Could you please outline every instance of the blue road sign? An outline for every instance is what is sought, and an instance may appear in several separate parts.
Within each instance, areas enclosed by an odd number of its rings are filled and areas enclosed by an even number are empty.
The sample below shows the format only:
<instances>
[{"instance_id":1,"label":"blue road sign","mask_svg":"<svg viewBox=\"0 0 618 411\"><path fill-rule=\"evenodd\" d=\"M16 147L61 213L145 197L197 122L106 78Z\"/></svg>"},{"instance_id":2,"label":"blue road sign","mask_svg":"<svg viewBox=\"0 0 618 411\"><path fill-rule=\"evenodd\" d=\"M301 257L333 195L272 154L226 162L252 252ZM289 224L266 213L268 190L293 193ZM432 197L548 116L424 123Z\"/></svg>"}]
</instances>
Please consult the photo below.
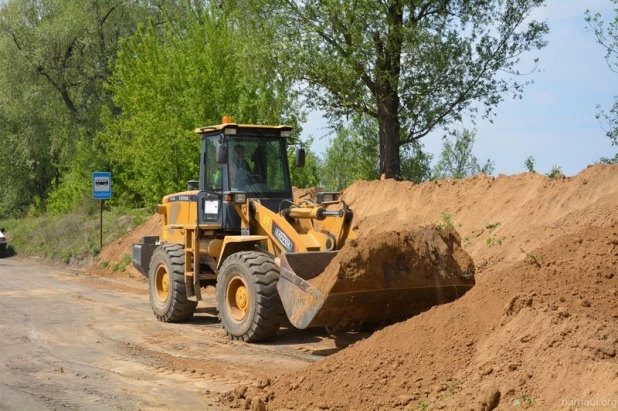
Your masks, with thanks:
<instances>
[{"instance_id":1,"label":"blue road sign","mask_svg":"<svg viewBox=\"0 0 618 411\"><path fill-rule=\"evenodd\" d=\"M92 175L92 185L93 199L104 200L111 199L112 195L112 189L111 172L94 172Z\"/></svg>"}]
</instances>

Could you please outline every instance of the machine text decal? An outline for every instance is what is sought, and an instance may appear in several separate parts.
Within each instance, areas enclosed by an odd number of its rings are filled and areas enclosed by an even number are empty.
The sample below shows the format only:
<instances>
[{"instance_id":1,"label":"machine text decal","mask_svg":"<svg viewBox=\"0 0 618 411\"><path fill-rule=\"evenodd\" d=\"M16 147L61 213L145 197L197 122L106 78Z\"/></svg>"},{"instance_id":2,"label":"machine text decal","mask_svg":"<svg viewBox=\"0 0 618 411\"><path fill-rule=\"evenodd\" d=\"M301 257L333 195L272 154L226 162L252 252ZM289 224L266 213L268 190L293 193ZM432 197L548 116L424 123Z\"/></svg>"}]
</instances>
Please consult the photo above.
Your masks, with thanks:
<instances>
[{"instance_id":1,"label":"machine text decal","mask_svg":"<svg viewBox=\"0 0 618 411\"><path fill-rule=\"evenodd\" d=\"M272 232L273 234L284 248L286 251L290 252L294 252L294 244L284 232L273 222L272 227L273 227Z\"/></svg>"}]
</instances>

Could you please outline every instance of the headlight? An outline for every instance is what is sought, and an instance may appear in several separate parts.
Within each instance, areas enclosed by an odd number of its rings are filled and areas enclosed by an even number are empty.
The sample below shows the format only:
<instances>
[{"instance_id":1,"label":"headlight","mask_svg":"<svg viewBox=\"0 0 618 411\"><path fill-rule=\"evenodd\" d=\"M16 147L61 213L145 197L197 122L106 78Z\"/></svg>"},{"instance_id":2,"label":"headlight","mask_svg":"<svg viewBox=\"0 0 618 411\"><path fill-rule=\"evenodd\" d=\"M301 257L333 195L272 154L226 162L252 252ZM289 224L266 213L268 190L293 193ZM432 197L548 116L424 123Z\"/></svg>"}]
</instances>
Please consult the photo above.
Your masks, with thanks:
<instances>
[{"instance_id":1,"label":"headlight","mask_svg":"<svg viewBox=\"0 0 618 411\"><path fill-rule=\"evenodd\" d=\"M235 193L233 196L233 202L236 204L242 204L246 202L246 193Z\"/></svg>"},{"instance_id":2,"label":"headlight","mask_svg":"<svg viewBox=\"0 0 618 411\"><path fill-rule=\"evenodd\" d=\"M246 203L247 199L246 193L242 192L230 192L225 194L224 198L223 198L226 203L242 204Z\"/></svg>"}]
</instances>

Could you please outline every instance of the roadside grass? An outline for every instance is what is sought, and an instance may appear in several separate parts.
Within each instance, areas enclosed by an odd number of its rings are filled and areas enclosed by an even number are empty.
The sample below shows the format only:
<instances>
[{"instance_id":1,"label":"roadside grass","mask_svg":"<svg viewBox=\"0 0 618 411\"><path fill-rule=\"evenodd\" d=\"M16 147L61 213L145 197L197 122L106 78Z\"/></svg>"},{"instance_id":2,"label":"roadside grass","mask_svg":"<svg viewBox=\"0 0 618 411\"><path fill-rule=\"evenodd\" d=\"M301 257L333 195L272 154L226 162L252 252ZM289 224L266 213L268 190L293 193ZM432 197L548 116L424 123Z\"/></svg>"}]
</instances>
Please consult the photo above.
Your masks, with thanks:
<instances>
[{"instance_id":1,"label":"roadside grass","mask_svg":"<svg viewBox=\"0 0 618 411\"><path fill-rule=\"evenodd\" d=\"M132 261L132 257L131 256L127 254L123 254L123 255L120 261L112 267L112 271L117 272L124 272L129 265Z\"/></svg>"},{"instance_id":2,"label":"roadside grass","mask_svg":"<svg viewBox=\"0 0 618 411\"><path fill-rule=\"evenodd\" d=\"M81 265L89 265L100 252L99 245L99 211L98 202L91 200L90 204L86 203L72 212L64 215L56 215L48 214L35 217L31 216L18 219L0 220L0 226L6 229L6 234L13 254L21 256L36 256L46 258L54 262ZM146 209L135 210L115 207L103 211L103 247L142 224L151 216L152 212ZM126 257L121 261L124 265ZM115 269L123 269L127 267L119 267Z\"/></svg>"}]
</instances>

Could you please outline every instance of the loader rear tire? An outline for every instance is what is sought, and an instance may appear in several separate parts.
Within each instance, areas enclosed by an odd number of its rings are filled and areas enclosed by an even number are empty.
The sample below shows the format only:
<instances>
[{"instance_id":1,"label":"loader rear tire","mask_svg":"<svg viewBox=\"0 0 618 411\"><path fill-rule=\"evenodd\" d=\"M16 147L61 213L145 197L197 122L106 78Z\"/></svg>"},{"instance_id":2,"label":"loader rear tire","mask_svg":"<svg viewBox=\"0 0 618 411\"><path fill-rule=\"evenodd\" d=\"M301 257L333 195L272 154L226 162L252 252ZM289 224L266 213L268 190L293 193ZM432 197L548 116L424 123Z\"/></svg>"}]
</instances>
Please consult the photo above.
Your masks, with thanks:
<instances>
[{"instance_id":1,"label":"loader rear tire","mask_svg":"<svg viewBox=\"0 0 618 411\"><path fill-rule=\"evenodd\" d=\"M191 319L197 307L197 302L188 300L187 295L184 274L185 261L184 247L179 244L166 244L158 247L153 253L149 269L149 292L151 305L154 313L159 321L171 323L176 322L183 322Z\"/></svg>"},{"instance_id":2,"label":"loader rear tire","mask_svg":"<svg viewBox=\"0 0 618 411\"><path fill-rule=\"evenodd\" d=\"M277 289L277 283L279 279L279 270L272 258L262 252L248 251L234 253L225 260L220 270L217 285L217 305L222 326L226 333L231 339L249 342L265 341L275 336L284 318L284 310Z\"/></svg>"}]
</instances>

